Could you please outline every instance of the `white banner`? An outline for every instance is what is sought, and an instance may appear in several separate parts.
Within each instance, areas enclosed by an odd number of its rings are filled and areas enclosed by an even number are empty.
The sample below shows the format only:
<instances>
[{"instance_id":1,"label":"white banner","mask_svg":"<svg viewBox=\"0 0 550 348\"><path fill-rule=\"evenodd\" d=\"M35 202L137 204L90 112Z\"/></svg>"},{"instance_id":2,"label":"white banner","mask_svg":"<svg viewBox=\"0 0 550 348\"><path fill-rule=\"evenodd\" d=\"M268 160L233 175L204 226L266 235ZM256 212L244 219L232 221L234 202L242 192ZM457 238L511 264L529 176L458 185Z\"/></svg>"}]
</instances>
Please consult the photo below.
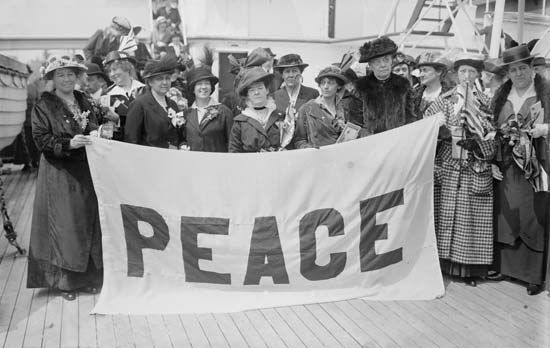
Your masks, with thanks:
<instances>
[{"instance_id":1,"label":"white banner","mask_svg":"<svg viewBox=\"0 0 550 348\"><path fill-rule=\"evenodd\" d=\"M433 221L433 165L438 127L433 117L377 135L323 148L270 153L230 154L187 152L146 147L99 139L86 149L98 199L103 238L104 286L93 313L118 314L228 312L259 308L343 300L360 297L373 300L425 300L443 296L444 288L437 255Z\"/></svg>"}]
</instances>

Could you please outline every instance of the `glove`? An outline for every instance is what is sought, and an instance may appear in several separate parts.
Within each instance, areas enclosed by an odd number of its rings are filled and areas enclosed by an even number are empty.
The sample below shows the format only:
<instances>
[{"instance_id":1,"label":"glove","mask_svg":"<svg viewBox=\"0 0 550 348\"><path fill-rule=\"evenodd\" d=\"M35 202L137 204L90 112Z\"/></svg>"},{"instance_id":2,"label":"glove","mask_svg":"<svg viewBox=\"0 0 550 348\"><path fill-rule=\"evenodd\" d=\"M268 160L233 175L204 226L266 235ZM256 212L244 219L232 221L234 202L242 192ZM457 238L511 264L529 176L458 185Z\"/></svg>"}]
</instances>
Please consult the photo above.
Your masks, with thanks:
<instances>
[{"instance_id":1,"label":"glove","mask_svg":"<svg viewBox=\"0 0 550 348\"><path fill-rule=\"evenodd\" d=\"M530 133L533 138L546 137L548 133L548 124L535 124L529 133Z\"/></svg>"}]
</instances>

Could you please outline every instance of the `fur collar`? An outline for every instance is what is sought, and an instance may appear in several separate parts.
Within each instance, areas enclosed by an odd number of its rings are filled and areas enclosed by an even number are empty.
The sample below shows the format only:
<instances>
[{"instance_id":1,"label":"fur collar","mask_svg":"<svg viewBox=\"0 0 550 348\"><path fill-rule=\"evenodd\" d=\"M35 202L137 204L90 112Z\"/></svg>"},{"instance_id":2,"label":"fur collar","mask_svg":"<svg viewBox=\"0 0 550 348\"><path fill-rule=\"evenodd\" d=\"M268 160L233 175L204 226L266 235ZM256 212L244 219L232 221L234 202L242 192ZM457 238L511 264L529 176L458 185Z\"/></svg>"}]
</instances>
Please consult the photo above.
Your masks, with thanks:
<instances>
[{"instance_id":1,"label":"fur collar","mask_svg":"<svg viewBox=\"0 0 550 348\"><path fill-rule=\"evenodd\" d=\"M368 93L376 90L379 86L383 86L397 94L401 94L406 93L410 86L408 80L398 75L392 73L389 79L385 81L380 81L372 73L368 75L360 78L356 80L355 85L358 91L362 93Z\"/></svg>"},{"instance_id":2,"label":"fur collar","mask_svg":"<svg viewBox=\"0 0 550 348\"><path fill-rule=\"evenodd\" d=\"M56 110L63 109L68 115L73 113L68 109L60 98L56 95L54 91L48 92L50 91L46 91L42 93L41 98L45 103L50 110ZM83 93L79 91L75 90L73 93L78 104L82 111L91 111L92 109L91 105Z\"/></svg>"},{"instance_id":3,"label":"fur collar","mask_svg":"<svg viewBox=\"0 0 550 348\"><path fill-rule=\"evenodd\" d=\"M493 99L492 106L493 114L496 121L500 113L506 102L512 87L512 81L508 80L496 91ZM534 86L538 101L539 100L543 103L543 107L545 107L546 102L550 96L550 85L546 82L538 75L536 75L534 81Z\"/></svg>"}]
</instances>

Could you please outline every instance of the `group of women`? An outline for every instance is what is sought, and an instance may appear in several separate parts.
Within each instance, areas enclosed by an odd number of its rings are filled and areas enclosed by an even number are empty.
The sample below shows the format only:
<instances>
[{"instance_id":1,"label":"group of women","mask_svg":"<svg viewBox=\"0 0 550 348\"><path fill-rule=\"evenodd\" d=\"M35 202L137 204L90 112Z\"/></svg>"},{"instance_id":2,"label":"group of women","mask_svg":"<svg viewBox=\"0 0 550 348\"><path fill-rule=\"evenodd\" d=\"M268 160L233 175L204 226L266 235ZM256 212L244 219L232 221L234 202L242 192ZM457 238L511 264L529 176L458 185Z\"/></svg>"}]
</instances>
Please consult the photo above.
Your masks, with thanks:
<instances>
[{"instance_id":1,"label":"group of women","mask_svg":"<svg viewBox=\"0 0 550 348\"><path fill-rule=\"evenodd\" d=\"M548 245L548 220L549 200L542 178L549 173L548 128L550 121L549 90L544 80L536 78L531 66L532 57L521 47L504 52L502 68L507 70L511 80L499 89L492 104L478 82L484 67L482 58L470 56L459 57L452 68L456 74L457 86L449 86L445 79L449 65L436 54L425 54L418 59L420 87L416 89L418 118L438 115L441 126L435 163L435 225L442 272L460 277L473 286L492 271L491 277L496 280L510 277L526 282L529 295L542 291ZM307 66L297 54L283 56L274 68L283 76L284 86L272 91L274 75L260 65L243 67L236 75L235 92L244 106L237 115L212 97L219 79L206 67L196 67L186 72L188 90L194 101L184 112L168 95L177 65L176 60L170 57L148 62L142 74L144 85L138 82L126 58L113 54L107 68L116 84L105 93L115 101L119 133L118 140L146 146L208 152L261 152L324 146L336 143L350 120L361 120L350 105L357 102L349 77L337 64L321 69L315 80L319 92L301 85L301 74ZM84 149L90 142L90 136L111 136L102 130L96 110L85 94L75 89L79 77L86 68L69 57L52 57L46 66L45 78L53 82L53 91L45 92L32 113L33 137L42 154L34 210L29 254L28 287L45 287L59 289L66 300L74 300L77 291L97 292L101 285L101 239L96 200ZM518 132L509 129L513 121ZM542 113L535 115L537 104ZM498 180L494 191L493 176Z\"/></svg>"}]
</instances>

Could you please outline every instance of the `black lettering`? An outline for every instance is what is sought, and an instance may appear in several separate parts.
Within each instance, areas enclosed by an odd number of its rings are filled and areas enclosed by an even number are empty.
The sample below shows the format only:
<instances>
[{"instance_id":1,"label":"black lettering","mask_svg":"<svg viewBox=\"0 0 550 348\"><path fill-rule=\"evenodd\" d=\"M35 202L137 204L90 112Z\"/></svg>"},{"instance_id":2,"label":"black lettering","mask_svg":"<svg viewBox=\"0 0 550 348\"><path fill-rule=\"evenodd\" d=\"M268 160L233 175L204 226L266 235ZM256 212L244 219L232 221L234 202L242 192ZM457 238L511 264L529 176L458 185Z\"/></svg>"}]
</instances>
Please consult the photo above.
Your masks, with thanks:
<instances>
[{"instance_id":1,"label":"black lettering","mask_svg":"<svg viewBox=\"0 0 550 348\"><path fill-rule=\"evenodd\" d=\"M143 249L164 250L170 239L168 226L162 216L157 212L150 208L122 204L120 205L126 242L128 262L128 268L127 275L130 277L143 277L144 270ZM142 221L151 225L153 229L153 235L149 237L144 236L139 232L138 221Z\"/></svg>"},{"instance_id":2,"label":"black lettering","mask_svg":"<svg viewBox=\"0 0 550 348\"><path fill-rule=\"evenodd\" d=\"M184 268L186 278L186 282L218 284L231 284L231 275L227 273L220 273L201 270L199 267L199 259L212 260L212 248L198 247L198 237L199 233L221 235L228 235L229 223L230 219L207 217L181 217L181 238Z\"/></svg>"},{"instance_id":3,"label":"black lettering","mask_svg":"<svg viewBox=\"0 0 550 348\"><path fill-rule=\"evenodd\" d=\"M289 280L286 268L278 231L276 219L273 215L269 217L256 217L251 239L251 242L247 270L245 277L244 285L258 285L262 276L272 277L274 284L288 284Z\"/></svg>"},{"instance_id":4,"label":"black lettering","mask_svg":"<svg viewBox=\"0 0 550 348\"><path fill-rule=\"evenodd\" d=\"M344 270L346 262L346 252L331 253L329 263L323 266L316 264L317 253L315 232L319 226L327 226L329 236L335 236L344 235L344 221L342 215L335 209L330 208L328 209L319 209L308 213L301 219L299 227L300 243L300 254L301 258L300 269L302 275L307 279L313 281L330 279L336 277Z\"/></svg>"},{"instance_id":5,"label":"black lettering","mask_svg":"<svg viewBox=\"0 0 550 348\"><path fill-rule=\"evenodd\" d=\"M387 239L387 224L376 224L376 213L404 204L403 188L395 191L365 200L360 202L361 227L360 236L360 260L361 272L365 272L380 269L403 260L402 252L401 248L377 255L375 249L375 241L380 240Z\"/></svg>"}]
</instances>

